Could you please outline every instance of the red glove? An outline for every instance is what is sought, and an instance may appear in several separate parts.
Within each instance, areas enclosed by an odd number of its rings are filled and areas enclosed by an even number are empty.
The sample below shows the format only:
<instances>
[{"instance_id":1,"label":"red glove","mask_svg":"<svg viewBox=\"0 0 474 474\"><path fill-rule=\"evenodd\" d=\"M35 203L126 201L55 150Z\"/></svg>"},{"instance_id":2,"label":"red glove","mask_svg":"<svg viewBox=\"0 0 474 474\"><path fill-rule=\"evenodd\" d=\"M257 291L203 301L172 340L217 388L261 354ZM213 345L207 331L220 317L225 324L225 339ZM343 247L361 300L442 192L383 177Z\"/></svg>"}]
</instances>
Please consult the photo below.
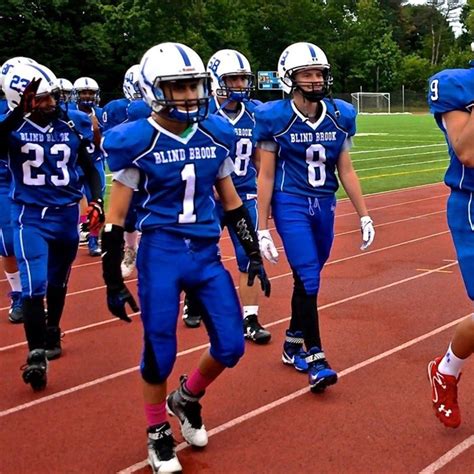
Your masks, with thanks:
<instances>
[{"instance_id":1,"label":"red glove","mask_svg":"<svg viewBox=\"0 0 474 474\"><path fill-rule=\"evenodd\" d=\"M99 230L102 226L105 220L104 204L102 199L96 199L98 200L89 202L88 207L86 211L87 217L87 223L91 232Z\"/></svg>"}]
</instances>

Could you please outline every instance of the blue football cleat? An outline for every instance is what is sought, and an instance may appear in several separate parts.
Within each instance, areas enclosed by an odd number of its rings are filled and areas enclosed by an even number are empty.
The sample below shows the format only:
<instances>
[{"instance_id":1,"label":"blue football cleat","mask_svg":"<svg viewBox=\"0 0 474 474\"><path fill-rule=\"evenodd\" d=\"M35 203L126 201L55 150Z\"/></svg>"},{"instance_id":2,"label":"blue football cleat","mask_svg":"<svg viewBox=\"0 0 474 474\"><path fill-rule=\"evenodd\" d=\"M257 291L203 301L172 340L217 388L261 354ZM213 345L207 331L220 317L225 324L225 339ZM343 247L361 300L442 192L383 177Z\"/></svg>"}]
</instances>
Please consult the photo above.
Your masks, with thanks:
<instances>
[{"instance_id":1,"label":"blue football cleat","mask_svg":"<svg viewBox=\"0 0 474 474\"><path fill-rule=\"evenodd\" d=\"M296 331L293 333L287 330L282 354L282 361L284 364L293 365L296 370L300 372L307 372L308 368L308 364L305 359L308 355L303 349L303 335L301 331Z\"/></svg>"},{"instance_id":2,"label":"blue football cleat","mask_svg":"<svg viewBox=\"0 0 474 474\"><path fill-rule=\"evenodd\" d=\"M313 393L319 393L324 392L325 388L336 383L338 377L336 372L332 370L327 361L323 352L320 348L315 346L309 350L305 361L308 363L308 374L310 389Z\"/></svg>"},{"instance_id":3,"label":"blue football cleat","mask_svg":"<svg viewBox=\"0 0 474 474\"><path fill-rule=\"evenodd\" d=\"M89 255L92 256L96 257L101 256L101 250L98 241L98 237L89 235L88 239L88 243Z\"/></svg>"}]
</instances>

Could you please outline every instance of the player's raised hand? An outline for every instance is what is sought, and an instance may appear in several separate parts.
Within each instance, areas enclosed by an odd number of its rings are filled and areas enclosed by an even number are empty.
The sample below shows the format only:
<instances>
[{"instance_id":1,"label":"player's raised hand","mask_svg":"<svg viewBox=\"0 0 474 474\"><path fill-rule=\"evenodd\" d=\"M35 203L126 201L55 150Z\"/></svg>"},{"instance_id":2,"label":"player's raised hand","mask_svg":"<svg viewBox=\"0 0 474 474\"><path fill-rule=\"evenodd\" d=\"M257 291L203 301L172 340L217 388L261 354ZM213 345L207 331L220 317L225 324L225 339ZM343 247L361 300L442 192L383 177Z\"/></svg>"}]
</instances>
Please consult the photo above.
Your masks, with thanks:
<instances>
[{"instance_id":1,"label":"player's raised hand","mask_svg":"<svg viewBox=\"0 0 474 474\"><path fill-rule=\"evenodd\" d=\"M268 229L258 230L258 234L259 246L261 254L264 258L274 264L278 263L278 252L275 246L270 233Z\"/></svg>"},{"instance_id":2,"label":"player's raised hand","mask_svg":"<svg viewBox=\"0 0 474 474\"><path fill-rule=\"evenodd\" d=\"M41 81L41 78L38 79L34 78L27 84L22 94L19 106L22 111L24 115L30 114L36 106L36 95L39 85Z\"/></svg>"},{"instance_id":3,"label":"player's raised hand","mask_svg":"<svg viewBox=\"0 0 474 474\"><path fill-rule=\"evenodd\" d=\"M361 250L366 250L372 243L374 239L375 235L375 230L372 219L368 216L364 216L360 218L360 222L362 237L363 242L361 246Z\"/></svg>"}]
</instances>

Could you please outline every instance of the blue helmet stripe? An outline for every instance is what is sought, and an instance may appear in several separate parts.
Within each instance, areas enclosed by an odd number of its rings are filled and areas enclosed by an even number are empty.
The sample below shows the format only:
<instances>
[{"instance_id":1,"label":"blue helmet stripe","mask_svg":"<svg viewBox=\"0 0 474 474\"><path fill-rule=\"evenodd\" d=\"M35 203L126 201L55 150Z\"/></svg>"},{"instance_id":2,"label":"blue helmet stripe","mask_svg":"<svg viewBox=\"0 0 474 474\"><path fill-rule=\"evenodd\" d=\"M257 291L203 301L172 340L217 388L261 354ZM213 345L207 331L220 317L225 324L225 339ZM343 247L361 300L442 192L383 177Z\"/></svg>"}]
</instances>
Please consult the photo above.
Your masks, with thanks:
<instances>
[{"instance_id":1,"label":"blue helmet stripe","mask_svg":"<svg viewBox=\"0 0 474 474\"><path fill-rule=\"evenodd\" d=\"M244 69L244 64L241 57L237 52L236 55L239 62L239 65L241 69Z\"/></svg>"},{"instance_id":2,"label":"blue helmet stripe","mask_svg":"<svg viewBox=\"0 0 474 474\"><path fill-rule=\"evenodd\" d=\"M43 74L43 75L49 83L53 81L51 79L45 71L36 65L33 64L29 64L29 66L37 70L41 73Z\"/></svg>"},{"instance_id":3,"label":"blue helmet stripe","mask_svg":"<svg viewBox=\"0 0 474 474\"><path fill-rule=\"evenodd\" d=\"M176 46L180 53L184 61L186 67L187 66L191 66L191 62L186 52L180 45L176 44Z\"/></svg>"},{"instance_id":4,"label":"blue helmet stripe","mask_svg":"<svg viewBox=\"0 0 474 474\"><path fill-rule=\"evenodd\" d=\"M308 43L308 47L310 51L311 56L313 60L317 60L317 57L316 52L310 43L309 45Z\"/></svg>"}]
</instances>

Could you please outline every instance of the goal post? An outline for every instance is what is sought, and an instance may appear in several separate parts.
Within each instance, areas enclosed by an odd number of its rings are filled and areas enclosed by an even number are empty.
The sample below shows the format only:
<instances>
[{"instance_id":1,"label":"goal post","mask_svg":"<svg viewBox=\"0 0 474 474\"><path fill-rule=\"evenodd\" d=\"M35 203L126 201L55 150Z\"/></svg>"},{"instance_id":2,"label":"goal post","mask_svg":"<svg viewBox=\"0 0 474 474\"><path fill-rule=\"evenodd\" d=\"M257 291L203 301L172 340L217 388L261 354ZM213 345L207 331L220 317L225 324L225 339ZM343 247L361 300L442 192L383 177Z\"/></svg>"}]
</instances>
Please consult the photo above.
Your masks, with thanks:
<instances>
[{"instance_id":1,"label":"goal post","mask_svg":"<svg viewBox=\"0 0 474 474\"><path fill-rule=\"evenodd\" d=\"M390 114L390 93L382 92L357 92L355 93L351 93L352 103L355 108L359 114L373 113Z\"/></svg>"}]
</instances>

